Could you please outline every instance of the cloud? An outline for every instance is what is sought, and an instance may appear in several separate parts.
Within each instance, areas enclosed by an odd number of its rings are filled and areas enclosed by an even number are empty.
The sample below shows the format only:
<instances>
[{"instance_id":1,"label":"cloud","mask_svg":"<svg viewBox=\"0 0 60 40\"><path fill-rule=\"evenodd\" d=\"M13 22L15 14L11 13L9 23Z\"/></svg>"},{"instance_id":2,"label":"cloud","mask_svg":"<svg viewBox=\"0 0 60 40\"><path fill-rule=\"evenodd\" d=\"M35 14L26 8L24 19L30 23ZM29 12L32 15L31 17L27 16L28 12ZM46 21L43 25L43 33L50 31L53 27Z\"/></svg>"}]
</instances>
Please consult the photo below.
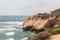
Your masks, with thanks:
<instances>
[{"instance_id":1,"label":"cloud","mask_svg":"<svg viewBox=\"0 0 60 40\"><path fill-rule=\"evenodd\" d=\"M52 10L56 10L54 9L60 8L60 0L46 0L46 2L44 2L44 6L45 4L44 8L46 8L46 10L51 11Z\"/></svg>"},{"instance_id":2,"label":"cloud","mask_svg":"<svg viewBox=\"0 0 60 40\"><path fill-rule=\"evenodd\" d=\"M49 12L56 9L60 8L60 0L0 0L0 15L31 15L35 13L42 12Z\"/></svg>"}]
</instances>

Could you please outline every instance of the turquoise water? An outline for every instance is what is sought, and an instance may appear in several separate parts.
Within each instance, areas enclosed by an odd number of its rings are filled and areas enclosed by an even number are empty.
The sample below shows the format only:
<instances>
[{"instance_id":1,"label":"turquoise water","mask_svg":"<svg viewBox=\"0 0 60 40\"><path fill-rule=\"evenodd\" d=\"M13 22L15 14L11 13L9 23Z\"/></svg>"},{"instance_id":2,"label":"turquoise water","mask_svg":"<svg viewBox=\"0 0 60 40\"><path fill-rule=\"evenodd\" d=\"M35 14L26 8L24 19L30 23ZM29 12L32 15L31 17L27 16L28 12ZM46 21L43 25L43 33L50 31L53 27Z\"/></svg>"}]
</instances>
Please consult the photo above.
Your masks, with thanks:
<instances>
[{"instance_id":1,"label":"turquoise water","mask_svg":"<svg viewBox=\"0 0 60 40\"><path fill-rule=\"evenodd\" d=\"M23 23L25 19L27 19L28 16L0 16L0 40L27 40L27 38L33 36L33 34L29 32L25 32L21 29L17 29L16 27L20 27L21 28Z\"/></svg>"}]
</instances>

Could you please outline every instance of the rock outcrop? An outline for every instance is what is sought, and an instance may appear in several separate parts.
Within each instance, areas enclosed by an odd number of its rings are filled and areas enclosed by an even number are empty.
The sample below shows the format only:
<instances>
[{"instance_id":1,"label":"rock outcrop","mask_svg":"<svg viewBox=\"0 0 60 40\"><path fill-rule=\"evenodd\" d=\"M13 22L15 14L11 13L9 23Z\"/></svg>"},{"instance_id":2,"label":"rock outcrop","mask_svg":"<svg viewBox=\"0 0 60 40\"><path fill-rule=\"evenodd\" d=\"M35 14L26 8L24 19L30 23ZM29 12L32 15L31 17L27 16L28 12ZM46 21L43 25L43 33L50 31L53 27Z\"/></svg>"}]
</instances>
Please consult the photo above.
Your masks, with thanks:
<instances>
[{"instance_id":1,"label":"rock outcrop","mask_svg":"<svg viewBox=\"0 0 60 40\"><path fill-rule=\"evenodd\" d=\"M46 33L42 32L44 33L39 33L39 34L33 37L27 39L30 40L60 40L60 34L53 35L49 35L51 34L44 32ZM39 35L40 35L40 36L39 37Z\"/></svg>"},{"instance_id":2,"label":"rock outcrop","mask_svg":"<svg viewBox=\"0 0 60 40\"><path fill-rule=\"evenodd\" d=\"M44 14L42 13L41 15L40 13L29 17L23 24L23 27L22 28L27 31L35 32L39 33L37 32L44 31L45 26L48 27L48 26L51 27L50 25L53 25L52 26L52 28L54 23L50 22L48 22L56 17L57 16L53 16L51 15L46 13ZM48 25L46 25L47 23ZM52 24L51 24L51 23L52 23Z\"/></svg>"},{"instance_id":3,"label":"rock outcrop","mask_svg":"<svg viewBox=\"0 0 60 40\"><path fill-rule=\"evenodd\" d=\"M60 27L60 15L58 16L57 16L54 18L50 20L48 20L45 26L45 27L49 28L54 27Z\"/></svg>"},{"instance_id":4,"label":"rock outcrop","mask_svg":"<svg viewBox=\"0 0 60 40\"><path fill-rule=\"evenodd\" d=\"M50 34L47 32L42 32L28 39L29 40L44 40L49 38ZM40 35L40 36L39 37L39 35Z\"/></svg>"},{"instance_id":5,"label":"rock outcrop","mask_svg":"<svg viewBox=\"0 0 60 40\"><path fill-rule=\"evenodd\" d=\"M57 10L53 11L52 10L51 14L43 13L39 13L35 15L28 17L28 19L24 22L22 27L23 29L23 30L32 32L37 33L38 33L38 34L34 36L29 38L28 40L60 40L60 9ZM58 14L57 15L57 13L58 13Z\"/></svg>"},{"instance_id":6,"label":"rock outcrop","mask_svg":"<svg viewBox=\"0 0 60 40\"><path fill-rule=\"evenodd\" d=\"M42 32L41 32L32 37L28 38L28 40L51 40L55 39L56 40L60 39L60 27L56 27L58 28L50 28L49 30Z\"/></svg>"}]
</instances>

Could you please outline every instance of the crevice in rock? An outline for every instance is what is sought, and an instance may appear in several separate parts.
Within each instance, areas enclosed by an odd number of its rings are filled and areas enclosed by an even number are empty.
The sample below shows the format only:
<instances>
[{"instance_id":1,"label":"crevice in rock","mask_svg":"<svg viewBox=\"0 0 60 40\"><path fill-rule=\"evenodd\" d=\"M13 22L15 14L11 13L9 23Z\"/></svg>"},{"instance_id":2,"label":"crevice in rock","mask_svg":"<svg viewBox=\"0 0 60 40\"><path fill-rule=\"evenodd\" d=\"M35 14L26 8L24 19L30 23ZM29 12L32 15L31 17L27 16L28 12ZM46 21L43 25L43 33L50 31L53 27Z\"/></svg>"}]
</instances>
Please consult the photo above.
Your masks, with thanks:
<instances>
[{"instance_id":1,"label":"crevice in rock","mask_svg":"<svg viewBox=\"0 0 60 40\"><path fill-rule=\"evenodd\" d=\"M26 28L22 28L26 31L28 31L32 29L32 26L27 26Z\"/></svg>"}]
</instances>

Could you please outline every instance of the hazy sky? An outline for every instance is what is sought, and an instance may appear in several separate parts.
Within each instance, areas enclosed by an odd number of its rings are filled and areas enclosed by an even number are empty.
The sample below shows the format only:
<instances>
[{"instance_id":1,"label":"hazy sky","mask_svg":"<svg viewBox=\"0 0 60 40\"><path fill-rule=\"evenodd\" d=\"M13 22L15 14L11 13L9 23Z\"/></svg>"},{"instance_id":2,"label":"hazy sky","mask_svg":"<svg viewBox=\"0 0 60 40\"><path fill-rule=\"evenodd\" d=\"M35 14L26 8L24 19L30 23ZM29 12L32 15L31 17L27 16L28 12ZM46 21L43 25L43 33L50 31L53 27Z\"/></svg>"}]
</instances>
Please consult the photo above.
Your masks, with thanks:
<instances>
[{"instance_id":1,"label":"hazy sky","mask_svg":"<svg viewBox=\"0 0 60 40\"><path fill-rule=\"evenodd\" d=\"M35 14L41 12L49 12L56 9L60 8L60 0L0 0L0 15L30 15Z\"/></svg>"}]
</instances>

